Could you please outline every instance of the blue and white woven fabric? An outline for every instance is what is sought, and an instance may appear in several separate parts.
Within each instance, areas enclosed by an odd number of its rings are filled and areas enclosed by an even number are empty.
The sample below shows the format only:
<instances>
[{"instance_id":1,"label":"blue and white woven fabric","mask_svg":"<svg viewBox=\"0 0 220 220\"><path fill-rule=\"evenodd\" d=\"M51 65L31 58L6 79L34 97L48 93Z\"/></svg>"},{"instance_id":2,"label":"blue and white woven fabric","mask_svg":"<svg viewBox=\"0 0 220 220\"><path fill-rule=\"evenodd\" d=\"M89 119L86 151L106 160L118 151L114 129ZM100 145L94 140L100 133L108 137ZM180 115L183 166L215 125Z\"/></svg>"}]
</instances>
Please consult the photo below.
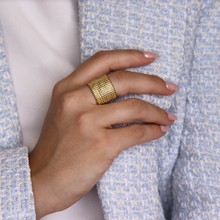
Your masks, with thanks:
<instances>
[{"instance_id":1,"label":"blue and white woven fabric","mask_svg":"<svg viewBox=\"0 0 220 220\"><path fill-rule=\"evenodd\" d=\"M167 97L148 95L128 95L119 99L135 97L148 101L177 115L178 119L171 127L165 136L157 140L133 147L120 153L111 166L98 183L98 191L106 220L140 220L144 219L163 220L188 220L193 219L216 220L220 218L220 92L220 0L141 0L137 1L131 0L122 1L108 0L79 0L79 11L81 38L82 62L99 50L122 49L129 48L155 52L160 54L161 58L146 67L133 68L132 70L144 73L157 75L168 81L178 84L181 88L173 96ZM4 50L1 30L0 33L0 125L0 178L1 192L0 219L35 219L34 203L29 170L27 148L22 146L21 135L17 112L13 85Z\"/></svg>"},{"instance_id":2,"label":"blue and white woven fabric","mask_svg":"<svg viewBox=\"0 0 220 220\"><path fill-rule=\"evenodd\" d=\"M170 128L166 135L160 139L136 146L120 153L112 165L98 183L98 191L104 213L105 219L150 219L154 220L171 219L176 220L205 219L220 219L220 86L220 0L206 0L153 0L99 1L81 0L79 6L81 38L82 62L99 50L123 49L129 48L155 52L160 54L160 58L148 66L130 69L146 74L152 74L157 75L168 81L174 82L180 86L180 90L171 97L166 97L151 95L128 95L120 99L136 97L152 103L165 109L177 115L178 119Z\"/></svg>"},{"instance_id":3,"label":"blue and white woven fabric","mask_svg":"<svg viewBox=\"0 0 220 220\"><path fill-rule=\"evenodd\" d=\"M30 176L30 172L28 160L28 151L27 147L22 146L21 131L19 123L15 97L12 79L9 69L3 43L2 31L0 26L0 219L3 220L20 220L26 219L30 220L35 219L35 209Z\"/></svg>"}]
</instances>

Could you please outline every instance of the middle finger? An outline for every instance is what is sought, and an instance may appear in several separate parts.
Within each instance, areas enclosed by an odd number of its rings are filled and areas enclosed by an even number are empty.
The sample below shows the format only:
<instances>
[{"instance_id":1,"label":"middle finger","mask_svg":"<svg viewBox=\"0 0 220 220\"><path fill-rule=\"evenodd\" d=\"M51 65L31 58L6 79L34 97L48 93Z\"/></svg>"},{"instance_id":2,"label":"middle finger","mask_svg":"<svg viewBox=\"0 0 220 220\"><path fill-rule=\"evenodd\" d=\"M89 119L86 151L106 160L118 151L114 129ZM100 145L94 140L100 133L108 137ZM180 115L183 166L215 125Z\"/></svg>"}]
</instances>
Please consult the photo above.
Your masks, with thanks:
<instances>
[{"instance_id":1,"label":"middle finger","mask_svg":"<svg viewBox=\"0 0 220 220\"><path fill-rule=\"evenodd\" d=\"M173 84L173 87L169 87L170 83L165 82L163 79L157 76L127 71L121 70L120 71L116 71L109 74L108 75L108 76L112 83L115 89L117 96L123 96L129 93L140 94L149 94L149 93L157 95L169 95L173 94L175 90L179 89L178 85Z\"/></svg>"}]
</instances>

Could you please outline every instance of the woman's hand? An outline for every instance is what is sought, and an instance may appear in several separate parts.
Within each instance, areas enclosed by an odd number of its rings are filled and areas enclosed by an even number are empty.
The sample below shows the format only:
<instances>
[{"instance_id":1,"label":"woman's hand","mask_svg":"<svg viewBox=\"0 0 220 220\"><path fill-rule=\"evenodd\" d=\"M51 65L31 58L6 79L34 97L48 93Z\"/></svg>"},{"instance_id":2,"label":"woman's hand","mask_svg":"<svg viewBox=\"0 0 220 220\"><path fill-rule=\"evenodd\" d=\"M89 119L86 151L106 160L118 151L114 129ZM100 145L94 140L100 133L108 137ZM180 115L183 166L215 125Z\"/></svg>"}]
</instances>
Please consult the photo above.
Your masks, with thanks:
<instances>
[{"instance_id":1,"label":"woman's hand","mask_svg":"<svg viewBox=\"0 0 220 220\"><path fill-rule=\"evenodd\" d=\"M113 162L114 158L118 156L119 152L132 146L159 138L164 135L168 125L172 124L176 118L173 114L168 113L162 109L144 101L135 98L124 100L114 103L98 106L94 97L90 89L86 84L92 80L110 72L109 77L113 85L118 96L122 96L128 93L144 94L148 93L162 95L171 95L178 87L173 84L164 82L160 77L131 72L122 70L131 67L146 65L154 61L154 58L146 58L143 52L136 50L119 50L117 51L107 51L99 52L90 58L81 65L70 75L56 84L53 91L51 102L42 130L39 140L35 148L30 155L30 163L37 218L40 218L47 214L64 209L72 205L87 193L97 182ZM113 129L111 125L131 122L136 120L148 123L146 124L134 124L119 128Z\"/></svg>"}]
</instances>

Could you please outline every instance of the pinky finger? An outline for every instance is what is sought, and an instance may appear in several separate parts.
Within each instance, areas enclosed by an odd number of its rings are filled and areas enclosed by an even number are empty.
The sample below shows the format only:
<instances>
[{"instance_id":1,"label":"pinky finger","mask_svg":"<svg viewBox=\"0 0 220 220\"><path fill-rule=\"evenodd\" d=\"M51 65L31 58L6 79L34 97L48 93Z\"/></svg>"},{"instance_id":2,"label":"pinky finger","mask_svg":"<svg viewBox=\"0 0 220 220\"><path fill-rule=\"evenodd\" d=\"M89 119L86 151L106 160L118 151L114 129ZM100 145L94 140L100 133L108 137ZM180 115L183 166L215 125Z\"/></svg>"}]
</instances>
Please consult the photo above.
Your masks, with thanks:
<instances>
[{"instance_id":1,"label":"pinky finger","mask_svg":"<svg viewBox=\"0 0 220 220\"><path fill-rule=\"evenodd\" d=\"M119 152L136 145L139 144L160 138L161 137L166 134L166 132L168 129L168 127L163 125L153 124L134 124L114 129L109 129L110 135L112 138L113 146L119 148L114 150L119 151Z\"/></svg>"}]
</instances>

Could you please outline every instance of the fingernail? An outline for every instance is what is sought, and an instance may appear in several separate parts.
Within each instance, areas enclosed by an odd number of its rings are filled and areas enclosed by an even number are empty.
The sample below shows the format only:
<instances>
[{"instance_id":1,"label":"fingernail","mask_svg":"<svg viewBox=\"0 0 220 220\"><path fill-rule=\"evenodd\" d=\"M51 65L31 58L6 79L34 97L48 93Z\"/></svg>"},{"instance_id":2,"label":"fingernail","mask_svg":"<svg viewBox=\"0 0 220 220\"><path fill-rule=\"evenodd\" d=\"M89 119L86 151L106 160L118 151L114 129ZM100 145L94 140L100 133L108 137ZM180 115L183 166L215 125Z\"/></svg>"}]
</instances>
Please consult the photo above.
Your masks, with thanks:
<instances>
[{"instance_id":1,"label":"fingernail","mask_svg":"<svg viewBox=\"0 0 220 220\"><path fill-rule=\"evenodd\" d=\"M167 89L172 90L179 90L179 86L173 83L165 81Z\"/></svg>"},{"instance_id":2,"label":"fingernail","mask_svg":"<svg viewBox=\"0 0 220 220\"><path fill-rule=\"evenodd\" d=\"M168 117L170 120L177 120L178 119L176 115L172 113L168 112L167 111Z\"/></svg>"},{"instance_id":3,"label":"fingernail","mask_svg":"<svg viewBox=\"0 0 220 220\"><path fill-rule=\"evenodd\" d=\"M160 125L162 132L165 132L169 130L168 126L162 125Z\"/></svg>"},{"instance_id":4,"label":"fingernail","mask_svg":"<svg viewBox=\"0 0 220 220\"><path fill-rule=\"evenodd\" d=\"M148 58L160 58L159 54L154 53L152 52L145 51L143 52L145 57Z\"/></svg>"}]
</instances>

